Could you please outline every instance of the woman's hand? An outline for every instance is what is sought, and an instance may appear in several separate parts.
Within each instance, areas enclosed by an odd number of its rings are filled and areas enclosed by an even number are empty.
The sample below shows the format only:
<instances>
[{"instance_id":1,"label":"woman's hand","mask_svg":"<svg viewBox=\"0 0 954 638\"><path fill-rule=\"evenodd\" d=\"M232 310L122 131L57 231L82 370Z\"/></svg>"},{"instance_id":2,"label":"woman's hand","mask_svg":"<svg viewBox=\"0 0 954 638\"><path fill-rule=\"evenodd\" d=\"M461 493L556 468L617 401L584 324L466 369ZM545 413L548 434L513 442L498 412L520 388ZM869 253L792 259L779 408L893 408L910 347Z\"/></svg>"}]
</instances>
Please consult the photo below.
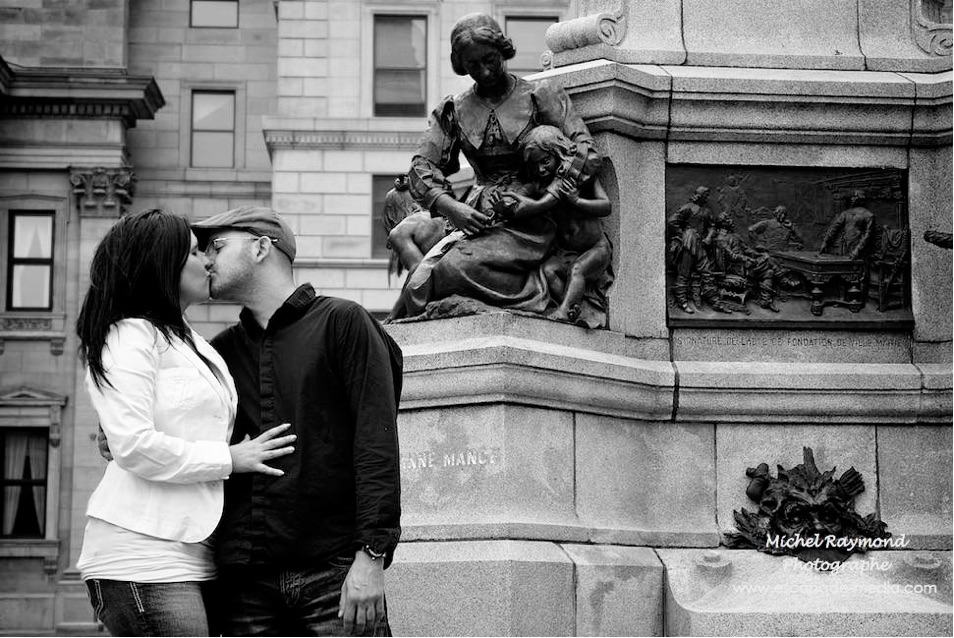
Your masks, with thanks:
<instances>
[{"instance_id":1,"label":"woman's hand","mask_svg":"<svg viewBox=\"0 0 954 638\"><path fill-rule=\"evenodd\" d=\"M282 436L278 436L290 428L290 423L284 423L268 430L254 439L247 435L243 441L229 447L232 460L232 473L244 473L255 472L277 476L282 476L284 471L266 465L265 461L284 456L293 452L295 448L291 445L297 437L293 434Z\"/></svg>"},{"instance_id":2,"label":"woman's hand","mask_svg":"<svg viewBox=\"0 0 954 638\"><path fill-rule=\"evenodd\" d=\"M468 205L458 201L449 195L442 195L437 201L437 207L438 211L453 222L455 226L469 236L478 234L486 228L490 221L489 217Z\"/></svg>"}]
</instances>

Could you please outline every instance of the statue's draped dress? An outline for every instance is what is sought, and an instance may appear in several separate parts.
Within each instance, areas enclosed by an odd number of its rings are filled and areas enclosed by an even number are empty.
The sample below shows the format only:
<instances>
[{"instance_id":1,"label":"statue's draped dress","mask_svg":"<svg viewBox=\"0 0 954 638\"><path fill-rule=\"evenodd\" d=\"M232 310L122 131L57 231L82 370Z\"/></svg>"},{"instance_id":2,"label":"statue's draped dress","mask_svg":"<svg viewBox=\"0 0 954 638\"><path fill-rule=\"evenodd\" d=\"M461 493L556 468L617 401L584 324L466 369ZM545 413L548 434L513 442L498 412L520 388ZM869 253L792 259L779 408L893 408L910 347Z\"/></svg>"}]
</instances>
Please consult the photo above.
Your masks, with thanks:
<instances>
[{"instance_id":1,"label":"statue's draped dress","mask_svg":"<svg viewBox=\"0 0 954 638\"><path fill-rule=\"evenodd\" d=\"M494 190L516 190L523 182L521 143L528 132L535 126L546 124L557 127L577 145L578 153L585 157L579 179L584 180L599 171L600 159L586 126L574 110L565 91L512 76L514 88L498 103L491 103L478 96L472 88L458 95L444 98L431 115L428 129L413 159L409 174L411 194L427 209L432 211L435 200L442 194L454 195L446 177L459 171L459 152L463 153L473 169L476 183L464 197L464 201L482 212L489 213L489 194ZM549 292L540 268L552 250L557 228L548 214L505 224L496 223L478 235L468 238L457 230L429 251L419 266L409 276L392 317L416 316L424 311L428 303L455 295L472 298L497 307L541 313L549 304Z\"/></svg>"}]
</instances>

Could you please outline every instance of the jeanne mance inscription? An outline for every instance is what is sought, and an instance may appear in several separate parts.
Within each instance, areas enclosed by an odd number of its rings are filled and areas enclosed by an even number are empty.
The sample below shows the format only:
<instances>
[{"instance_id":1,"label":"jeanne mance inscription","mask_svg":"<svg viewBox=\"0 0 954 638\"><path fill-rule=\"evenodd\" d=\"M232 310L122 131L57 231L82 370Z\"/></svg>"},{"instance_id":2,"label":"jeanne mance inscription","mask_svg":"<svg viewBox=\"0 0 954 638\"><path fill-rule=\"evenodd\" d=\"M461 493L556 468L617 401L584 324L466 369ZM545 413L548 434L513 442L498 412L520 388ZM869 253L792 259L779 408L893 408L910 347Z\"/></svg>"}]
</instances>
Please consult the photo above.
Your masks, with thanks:
<instances>
[{"instance_id":1,"label":"jeanne mance inscription","mask_svg":"<svg viewBox=\"0 0 954 638\"><path fill-rule=\"evenodd\" d=\"M425 450L409 453L402 453L400 459L401 470L456 468L472 466L482 466L497 465L501 463L501 450L498 446L488 448L469 448L461 450L451 450L441 451Z\"/></svg>"},{"instance_id":2,"label":"jeanne mance inscription","mask_svg":"<svg viewBox=\"0 0 954 638\"><path fill-rule=\"evenodd\" d=\"M911 318L909 295L910 239L903 172L897 169L856 169L674 165L667 167L666 194L666 224L667 286L670 326L784 324L790 327L819 327L824 324L910 326Z\"/></svg>"}]
</instances>

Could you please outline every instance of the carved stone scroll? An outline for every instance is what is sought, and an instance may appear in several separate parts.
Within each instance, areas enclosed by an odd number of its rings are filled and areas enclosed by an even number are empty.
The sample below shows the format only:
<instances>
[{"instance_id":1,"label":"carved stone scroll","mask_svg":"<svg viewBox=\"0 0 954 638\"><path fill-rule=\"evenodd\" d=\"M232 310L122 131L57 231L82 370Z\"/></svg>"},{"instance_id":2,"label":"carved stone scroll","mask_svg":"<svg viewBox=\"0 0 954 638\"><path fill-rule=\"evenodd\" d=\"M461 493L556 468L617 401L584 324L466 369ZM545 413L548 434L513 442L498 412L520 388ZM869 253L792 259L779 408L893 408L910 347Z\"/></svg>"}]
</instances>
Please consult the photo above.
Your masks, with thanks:
<instances>
[{"instance_id":1,"label":"carved stone scroll","mask_svg":"<svg viewBox=\"0 0 954 638\"><path fill-rule=\"evenodd\" d=\"M626 20L625 13L621 10L614 13L599 13L553 24L547 30L545 38L548 47L554 53L587 46L601 44L616 46L622 41L626 31Z\"/></svg>"},{"instance_id":2,"label":"carved stone scroll","mask_svg":"<svg viewBox=\"0 0 954 638\"><path fill-rule=\"evenodd\" d=\"M919 47L928 53L941 57L946 56L952 56L952 45L954 41L950 19L950 5L947 5L947 13L943 12L942 3L935 0L911 0L911 23L914 37ZM945 17L948 22L941 22Z\"/></svg>"}]
</instances>

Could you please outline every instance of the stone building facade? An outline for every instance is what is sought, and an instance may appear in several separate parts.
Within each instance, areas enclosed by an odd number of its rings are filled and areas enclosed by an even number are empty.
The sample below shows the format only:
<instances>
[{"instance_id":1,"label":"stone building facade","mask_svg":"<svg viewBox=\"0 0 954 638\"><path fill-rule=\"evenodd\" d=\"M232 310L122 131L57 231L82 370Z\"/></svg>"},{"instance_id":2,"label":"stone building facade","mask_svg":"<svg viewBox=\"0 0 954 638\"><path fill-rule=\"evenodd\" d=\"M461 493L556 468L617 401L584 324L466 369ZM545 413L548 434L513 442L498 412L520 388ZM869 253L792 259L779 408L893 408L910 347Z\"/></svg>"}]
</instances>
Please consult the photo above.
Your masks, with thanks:
<instances>
[{"instance_id":1,"label":"stone building facade","mask_svg":"<svg viewBox=\"0 0 954 638\"><path fill-rule=\"evenodd\" d=\"M0 633L89 631L92 618L75 565L81 546L87 500L104 468L94 449L96 418L86 396L74 325L87 282L89 261L100 238L123 213L157 206L199 218L242 204L267 205L283 211L298 235L297 279L312 282L324 293L355 299L380 316L390 309L402 282L388 275L385 241L378 215L385 190L407 166L426 121L427 107L468 84L450 71L448 33L455 19L472 11L487 11L512 30L522 54L513 64L522 74L539 70L544 30L550 23L577 15L577 0L400 0L396 2L307 0L0 0L0 293L0 492L3 496L0 535ZM211 304L190 310L192 323L208 337L237 318L236 306Z\"/></svg>"}]
</instances>

